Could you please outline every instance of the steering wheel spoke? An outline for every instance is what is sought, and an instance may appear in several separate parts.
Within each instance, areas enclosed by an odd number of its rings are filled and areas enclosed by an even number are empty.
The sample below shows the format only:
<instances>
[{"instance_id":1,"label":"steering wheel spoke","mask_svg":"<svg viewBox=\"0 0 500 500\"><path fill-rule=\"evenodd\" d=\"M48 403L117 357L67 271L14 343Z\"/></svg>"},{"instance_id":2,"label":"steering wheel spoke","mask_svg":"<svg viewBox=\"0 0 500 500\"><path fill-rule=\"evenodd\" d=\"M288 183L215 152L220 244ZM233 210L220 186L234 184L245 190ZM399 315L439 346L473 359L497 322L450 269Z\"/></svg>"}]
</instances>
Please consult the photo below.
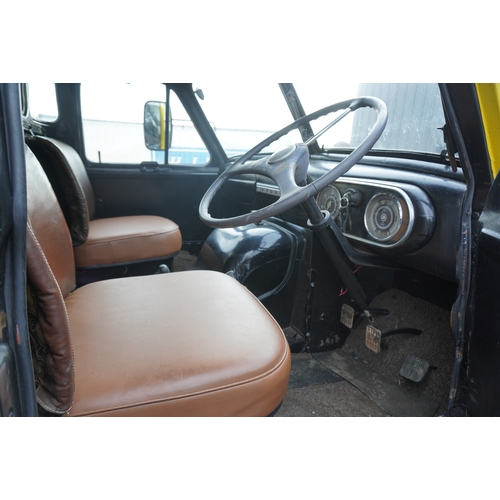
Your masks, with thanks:
<instances>
[{"instance_id":1,"label":"steering wheel spoke","mask_svg":"<svg viewBox=\"0 0 500 500\"><path fill-rule=\"evenodd\" d=\"M307 139L305 142L306 146L314 142L315 141L322 135L345 117L352 111L350 107L348 107L341 115L337 117L320 131Z\"/></svg>"}]
</instances>

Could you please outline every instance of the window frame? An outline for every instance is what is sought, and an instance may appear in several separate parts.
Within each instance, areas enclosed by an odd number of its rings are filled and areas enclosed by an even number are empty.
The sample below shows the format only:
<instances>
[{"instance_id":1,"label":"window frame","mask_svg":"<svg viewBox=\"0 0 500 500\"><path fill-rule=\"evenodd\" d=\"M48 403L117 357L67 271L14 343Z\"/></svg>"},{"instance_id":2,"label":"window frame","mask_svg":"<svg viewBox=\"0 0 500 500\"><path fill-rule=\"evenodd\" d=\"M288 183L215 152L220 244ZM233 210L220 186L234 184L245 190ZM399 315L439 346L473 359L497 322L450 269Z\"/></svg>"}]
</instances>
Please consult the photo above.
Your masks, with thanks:
<instances>
[{"instance_id":1,"label":"window frame","mask_svg":"<svg viewBox=\"0 0 500 500\"><path fill-rule=\"evenodd\" d=\"M165 84L165 100L160 102L165 102L168 110L171 103L170 94L170 90L173 90L178 100L191 124L193 129L197 135L199 142L203 147L209 160L205 163L177 162L170 161L171 156L170 152L175 143L166 138L165 143L168 147L164 150L159 150L155 155L154 150L147 148L143 134L143 128L141 131L142 142L145 150L150 152L151 158L147 159L137 160L131 162L118 160L102 161L98 158L93 157L88 153L90 144L88 140L88 133L86 140L85 125L85 121L92 119L86 118L83 110L84 106L84 101L82 98L82 83L80 89L79 101L80 105L80 119L82 131L82 143L85 161L90 165L94 167L104 165L108 166L129 167L134 167L138 165L146 165L150 169L169 168L167 169L175 168L190 169L205 168L209 166L213 158L213 148L209 147L213 144L213 140L206 140L206 134L200 131L205 129L198 124L195 120L199 119L199 114L195 113L193 118L192 106L187 106L183 96L179 95L179 91L180 87L177 85ZM172 134L173 139L175 142L175 127ZM158 100L156 99L146 99L144 104L150 100ZM174 115L173 119L174 125L177 120ZM168 134L168 127L165 127L166 134ZM122 122L114 122L108 121L112 124Z\"/></svg>"}]
</instances>

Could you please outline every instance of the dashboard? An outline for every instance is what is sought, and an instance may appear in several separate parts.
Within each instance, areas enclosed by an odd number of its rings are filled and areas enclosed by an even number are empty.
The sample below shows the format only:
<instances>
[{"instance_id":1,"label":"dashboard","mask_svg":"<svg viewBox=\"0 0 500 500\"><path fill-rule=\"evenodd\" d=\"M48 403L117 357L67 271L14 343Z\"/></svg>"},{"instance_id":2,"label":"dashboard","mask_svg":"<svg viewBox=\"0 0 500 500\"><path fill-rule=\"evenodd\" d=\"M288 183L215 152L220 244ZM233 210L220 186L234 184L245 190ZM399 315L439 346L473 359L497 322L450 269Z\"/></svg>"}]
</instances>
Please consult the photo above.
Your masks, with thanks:
<instances>
[{"instance_id":1,"label":"dashboard","mask_svg":"<svg viewBox=\"0 0 500 500\"><path fill-rule=\"evenodd\" d=\"M364 159L351 169L347 174L325 188L315 198L321 210L328 211L353 247L366 253L388 257L394 261L451 281L456 281L456 254L460 238L460 216L465 184L460 173L455 174L442 165L413 160ZM278 188L267 178L256 176L256 194L266 199L266 203L274 201L279 194ZM332 168L332 161L312 158L308 174L311 180L315 180ZM307 227L307 217L300 206L280 215L285 220Z\"/></svg>"}]
</instances>

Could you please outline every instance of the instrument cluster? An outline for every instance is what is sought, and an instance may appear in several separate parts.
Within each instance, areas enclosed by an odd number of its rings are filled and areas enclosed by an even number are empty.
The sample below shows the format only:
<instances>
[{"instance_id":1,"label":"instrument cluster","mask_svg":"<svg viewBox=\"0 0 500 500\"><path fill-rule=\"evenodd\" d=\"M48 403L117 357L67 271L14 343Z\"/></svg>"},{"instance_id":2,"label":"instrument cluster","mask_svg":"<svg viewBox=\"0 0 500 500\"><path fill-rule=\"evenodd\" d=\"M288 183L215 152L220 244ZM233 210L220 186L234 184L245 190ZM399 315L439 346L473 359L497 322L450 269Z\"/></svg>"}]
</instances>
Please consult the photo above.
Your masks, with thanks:
<instances>
[{"instance_id":1,"label":"instrument cluster","mask_svg":"<svg viewBox=\"0 0 500 500\"><path fill-rule=\"evenodd\" d=\"M326 187L317 195L317 201L320 208L329 212L346 237L370 246L401 251L406 253L415 251L424 246L432 235L435 225L435 211L432 203L426 192L416 186L390 182L367 181L355 179L341 178L337 182Z\"/></svg>"}]
</instances>

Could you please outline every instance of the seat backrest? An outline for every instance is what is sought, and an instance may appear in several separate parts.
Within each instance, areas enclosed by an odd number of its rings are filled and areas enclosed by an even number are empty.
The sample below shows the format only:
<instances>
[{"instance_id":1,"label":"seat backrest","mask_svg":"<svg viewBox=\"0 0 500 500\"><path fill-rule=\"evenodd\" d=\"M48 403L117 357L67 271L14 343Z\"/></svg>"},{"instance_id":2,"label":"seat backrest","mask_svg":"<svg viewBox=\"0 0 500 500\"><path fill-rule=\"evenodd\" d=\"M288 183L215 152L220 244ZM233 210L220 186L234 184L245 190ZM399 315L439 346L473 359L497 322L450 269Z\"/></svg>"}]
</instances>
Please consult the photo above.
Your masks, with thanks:
<instances>
[{"instance_id":1,"label":"seat backrest","mask_svg":"<svg viewBox=\"0 0 500 500\"><path fill-rule=\"evenodd\" d=\"M93 190L87 172L79 155L72 147L60 141L51 138L35 136L28 139L28 144L42 165L48 177L56 195L69 227L73 243L76 246L84 243L87 239L89 227L89 221L93 219L95 214L95 203Z\"/></svg>"},{"instance_id":2,"label":"seat backrest","mask_svg":"<svg viewBox=\"0 0 500 500\"><path fill-rule=\"evenodd\" d=\"M29 148L25 146L27 182L28 220L26 250L27 276L30 293L35 310L37 351L36 355L42 357L41 364L43 370L37 391L37 398L40 405L52 413L66 413L71 406L74 394L74 373L69 321L64 300L75 288L75 265L70 234L63 215L49 181L40 164Z\"/></svg>"}]
</instances>

